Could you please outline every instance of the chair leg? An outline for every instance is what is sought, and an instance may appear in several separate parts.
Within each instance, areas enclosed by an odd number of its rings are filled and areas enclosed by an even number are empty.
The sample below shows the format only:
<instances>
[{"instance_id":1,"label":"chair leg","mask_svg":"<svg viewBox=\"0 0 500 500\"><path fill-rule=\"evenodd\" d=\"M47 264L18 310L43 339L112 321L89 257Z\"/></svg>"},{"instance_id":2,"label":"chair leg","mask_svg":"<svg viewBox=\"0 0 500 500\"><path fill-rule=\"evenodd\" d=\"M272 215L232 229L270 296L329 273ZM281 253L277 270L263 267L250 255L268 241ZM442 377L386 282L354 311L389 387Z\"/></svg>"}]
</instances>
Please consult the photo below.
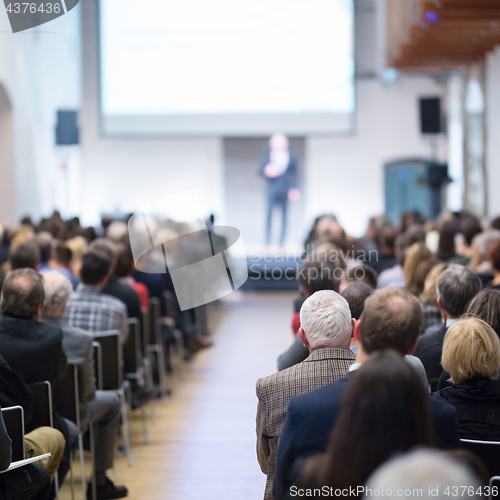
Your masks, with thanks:
<instances>
[{"instance_id":1,"label":"chair leg","mask_svg":"<svg viewBox=\"0 0 500 500\"><path fill-rule=\"evenodd\" d=\"M59 500L59 484L58 473L56 470L54 478L55 494L56 499ZM70 458L70 463L71 461L71 456Z\"/></svg>"},{"instance_id":2,"label":"chair leg","mask_svg":"<svg viewBox=\"0 0 500 500\"><path fill-rule=\"evenodd\" d=\"M71 499L74 500L74 478L73 473L72 458L74 457L70 457L70 477L71 495Z\"/></svg>"},{"instance_id":3,"label":"chair leg","mask_svg":"<svg viewBox=\"0 0 500 500\"><path fill-rule=\"evenodd\" d=\"M149 358L145 358L143 361L146 371L146 385L149 390L154 389L154 384L152 368L151 361ZM154 401L150 399L149 404L151 415L151 420L153 424L157 422L157 416L156 407Z\"/></svg>"},{"instance_id":4,"label":"chair leg","mask_svg":"<svg viewBox=\"0 0 500 500\"><path fill-rule=\"evenodd\" d=\"M83 440L83 436L82 432L79 432L78 436L79 452L80 458L81 476L82 486L84 498L86 498L86 483L85 474L84 459Z\"/></svg>"},{"instance_id":5,"label":"chair leg","mask_svg":"<svg viewBox=\"0 0 500 500\"><path fill-rule=\"evenodd\" d=\"M122 385L122 388L118 392L120 399L122 416L123 430L128 466L132 468L133 461L132 452L130 444L130 437L128 421L128 408L126 403L125 392ZM127 385L126 381L123 385Z\"/></svg>"},{"instance_id":6,"label":"chair leg","mask_svg":"<svg viewBox=\"0 0 500 500\"><path fill-rule=\"evenodd\" d=\"M167 403L168 392L168 388L166 385L166 370L164 354L163 346L159 344L155 344L148 346L149 353L154 353L156 356L156 364L158 371L159 384L160 392L162 398L163 404Z\"/></svg>"},{"instance_id":7,"label":"chair leg","mask_svg":"<svg viewBox=\"0 0 500 500\"><path fill-rule=\"evenodd\" d=\"M91 481L92 493L92 500L96 500L97 498L96 470L95 467L95 444L94 425L95 425L92 421L89 425L89 437L90 441L91 461L91 467L92 477Z\"/></svg>"}]
</instances>

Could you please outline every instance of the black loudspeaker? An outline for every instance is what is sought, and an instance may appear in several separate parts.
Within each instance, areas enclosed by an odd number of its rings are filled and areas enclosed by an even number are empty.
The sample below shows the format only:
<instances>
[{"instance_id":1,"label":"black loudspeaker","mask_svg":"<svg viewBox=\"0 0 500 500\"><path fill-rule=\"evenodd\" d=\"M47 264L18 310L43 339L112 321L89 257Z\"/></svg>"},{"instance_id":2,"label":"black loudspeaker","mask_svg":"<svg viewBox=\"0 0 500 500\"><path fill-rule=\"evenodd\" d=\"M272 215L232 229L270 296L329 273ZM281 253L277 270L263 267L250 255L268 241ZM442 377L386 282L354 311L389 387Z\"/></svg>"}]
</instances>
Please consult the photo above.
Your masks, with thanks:
<instances>
[{"instance_id":1,"label":"black loudspeaker","mask_svg":"<svg viewBox=\"0 0 500 500\"><path fill-rule=\"evenodd\" d=\"M420 98L420 125L422 134L438 134L442 132L441 121L441 99L438 97L434 98Z\"/></svg>"},{"instance_id":2,"label":"black loudspeaker","mask_svg":"<svg viewBox=\"0 0 500 500\"><path fill-rule=\"evenodd\" d=\"M78 120L78 112L75 110L58 110L57 113L56 140L56 145L79 145L79 132L77 120Z\"/></svg>"}]
</instances>

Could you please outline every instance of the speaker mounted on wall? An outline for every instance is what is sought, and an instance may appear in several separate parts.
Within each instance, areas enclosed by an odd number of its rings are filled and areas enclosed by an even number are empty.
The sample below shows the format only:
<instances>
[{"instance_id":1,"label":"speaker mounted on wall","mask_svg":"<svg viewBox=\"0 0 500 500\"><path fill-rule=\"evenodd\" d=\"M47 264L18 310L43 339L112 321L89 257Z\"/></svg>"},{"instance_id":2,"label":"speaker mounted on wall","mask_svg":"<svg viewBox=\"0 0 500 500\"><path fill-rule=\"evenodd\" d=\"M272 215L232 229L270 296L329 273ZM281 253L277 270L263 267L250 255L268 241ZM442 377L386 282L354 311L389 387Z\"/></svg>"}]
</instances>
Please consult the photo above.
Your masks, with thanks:
<instances>
[{"instance_id":1,"label":"speaker mounted on wall","mask_svg":"<svg viewBox=\"0 0 500 500\"><path fill-rule=\"evenodd\" d=\"M442 122L441 101L441 97L428 97L426 98L420 98L419 102L420 108L420 126L422 134L440 134L442 131Z\"/></svg>"},{"instance_id":2,"label":"speaker mounted on wall","mask_svg":"<svg viewBox=\"0 0 500 500\"><path fill-rule=\"evenodd\" d=\"M78 110L58 110L57 113L56 138L56 145L79 145L79 140L78 115Z\"/></svg>"}]
</instances>

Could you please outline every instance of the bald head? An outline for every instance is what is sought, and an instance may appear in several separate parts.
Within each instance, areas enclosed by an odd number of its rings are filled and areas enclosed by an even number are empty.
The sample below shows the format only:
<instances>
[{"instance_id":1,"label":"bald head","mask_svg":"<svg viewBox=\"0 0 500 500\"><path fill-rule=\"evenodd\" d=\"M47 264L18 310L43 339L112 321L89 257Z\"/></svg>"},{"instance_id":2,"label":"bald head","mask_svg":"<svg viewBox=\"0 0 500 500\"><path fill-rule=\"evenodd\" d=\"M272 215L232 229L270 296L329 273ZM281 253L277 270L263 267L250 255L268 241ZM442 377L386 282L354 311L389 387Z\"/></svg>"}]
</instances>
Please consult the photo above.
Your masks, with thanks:
<instances>
[{"instance_id":1,"label":"bald head","mask_svg":"<svg viewBox=\"0 0 500 500\"><path fill-rule=\"evenodd\" d=\"M41 309L44 299L44 292L42 278L37 272L31 269L20 269L12 272L5 280L2 289L2 315L22 319L37 319Z\"/></svg>"}]
</instances>

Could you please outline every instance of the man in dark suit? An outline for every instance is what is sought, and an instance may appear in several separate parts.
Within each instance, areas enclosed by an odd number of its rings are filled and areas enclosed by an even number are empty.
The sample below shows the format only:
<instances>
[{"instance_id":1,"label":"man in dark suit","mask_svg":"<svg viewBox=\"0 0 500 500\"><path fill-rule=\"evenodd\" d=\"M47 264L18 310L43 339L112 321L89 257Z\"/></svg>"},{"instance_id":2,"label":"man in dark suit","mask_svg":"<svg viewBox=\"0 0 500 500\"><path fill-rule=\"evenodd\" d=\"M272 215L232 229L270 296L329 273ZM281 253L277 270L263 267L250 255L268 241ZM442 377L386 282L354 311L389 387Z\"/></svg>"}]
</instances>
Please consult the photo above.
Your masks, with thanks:
<instances>
[{"instance_id":1,"label":"man in dark suit","mask_svg":"<svg viewBox=\"0 0 500 500\"><path fill-rule=\"evenodd\" d=\"M442 346L447 329L453 325L466 311L468 304L481 288L480 278L473 272L463 266L457 265L452 265L440 275L437 285L437 302L442 314L443 324L439 329L430 331L431 327L419 338L415 352L415 356L421 360L425 368L428 380L432 391L436 390L443 369L441 364Z\"/></svg>"},{"instance_id":2,"label":"man in dark suit","mask_svg":"<svg viewBox=\"0 0 500 500\"><path fill-rule=\"evenodd\" d=\"M338 416L342 400L350 379L348 374L346 377L312 392L291 399L278 447L273 493L276 500L288 497L289 490L308 456L326 451L330 435ZM402 355L412 354L418 338L422 315L419 300L406 290L401 288L387 288L377 291L366 299L361 319L356 322L353 333L356 340L360 342L355 362L350 368L350 372L358 368L372 352L384 349L394 349ZM460 448L455 409L446 403L437 405L431 400L430 404L434 425L437 445L442 448Z\"/></svg>"},{"instance_id":3,"label":"man in dark suit","mask_svg":"<svg viewBox=\"0 0 500 500\"><path fill-rule=\"evenodd\" d=\"M300 194L297 188L297 165L296 160L291 154L289 150L289 140L283 135L277 134L272 136L269 142L269 151L265 156L261 164L260 175L267 179L267 198L268 206L267 215L266 244L270 244L271 240L272 209L276 206L281 209L282 215L282 226L280 240L282 246L286 238L288 201L295 201L299 199Z\"/></svg>"},{"instance_id":4,"label":"man in dark suit","mask_svg":"<svg viewBox=\"0 0 500 500\"><path fill-rule=\"evenodd\" d=\"M14 371L20 375L27 384L35 383L46 380L53 381L66 372L67 360L62 344L63 331L59 327L39 322L44 296L43 281L41 276L35 271L31 269L19 269L14 271L5 279L2 289L2 312L3 316L0 320L0 353Z\"/></svg>"}]
</instances>

